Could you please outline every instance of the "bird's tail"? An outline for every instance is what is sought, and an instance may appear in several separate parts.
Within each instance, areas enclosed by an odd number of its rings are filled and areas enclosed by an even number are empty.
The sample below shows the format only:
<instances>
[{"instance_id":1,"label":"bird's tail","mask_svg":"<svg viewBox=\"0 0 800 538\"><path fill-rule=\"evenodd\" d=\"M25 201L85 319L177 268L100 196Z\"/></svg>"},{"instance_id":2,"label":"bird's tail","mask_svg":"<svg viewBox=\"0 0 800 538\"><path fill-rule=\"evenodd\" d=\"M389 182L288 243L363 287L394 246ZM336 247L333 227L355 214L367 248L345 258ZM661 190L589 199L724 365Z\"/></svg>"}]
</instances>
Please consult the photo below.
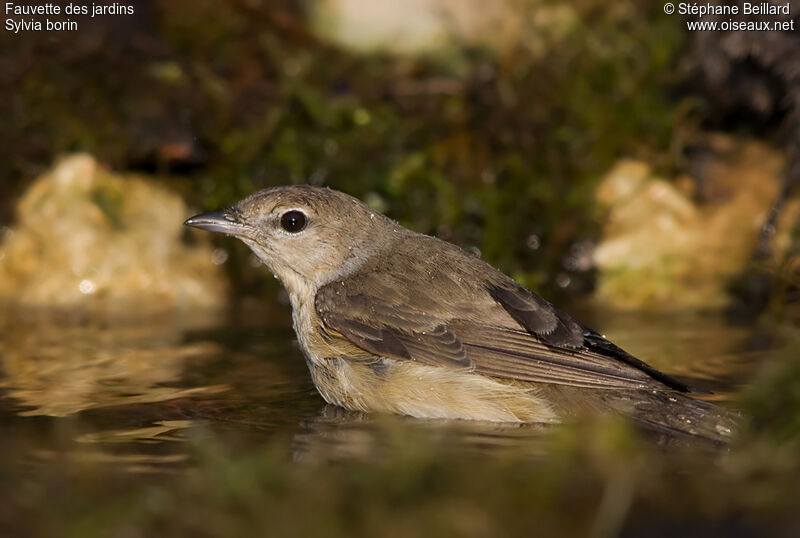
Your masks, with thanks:
<instances>
[{"instance_id":1,"label":"bird's tail","mask_svg":"<svg viewBox=\"0 0 800 538\"><path fill-rule=\"evenodd\" d=\"M736 412L716 404L696 399L684 393L672 390L645 389L639 390L591 390L551 386L544 389L557 408L567 415L600 412L610 412L633 418L636 423L646 429L669 437L682 438L690 437L703 439L718 444L726 444L731 440L738 428L740 417Z\"/></svg>"},{"instance_id":2,"label":"bird's tail","mask_svg":"<svg viewBox=\"0 0 800 538\"><path fill-rule=\"evenodd\" d=\"M679 392L655 390L627 398L623 396L621 402L632 406L632 415L635 421L649 429L672 436L690 436L722 444L728 443L738 429L741 418L736 412L716 404L696 399Z\"/></svg>"}]
</instances>

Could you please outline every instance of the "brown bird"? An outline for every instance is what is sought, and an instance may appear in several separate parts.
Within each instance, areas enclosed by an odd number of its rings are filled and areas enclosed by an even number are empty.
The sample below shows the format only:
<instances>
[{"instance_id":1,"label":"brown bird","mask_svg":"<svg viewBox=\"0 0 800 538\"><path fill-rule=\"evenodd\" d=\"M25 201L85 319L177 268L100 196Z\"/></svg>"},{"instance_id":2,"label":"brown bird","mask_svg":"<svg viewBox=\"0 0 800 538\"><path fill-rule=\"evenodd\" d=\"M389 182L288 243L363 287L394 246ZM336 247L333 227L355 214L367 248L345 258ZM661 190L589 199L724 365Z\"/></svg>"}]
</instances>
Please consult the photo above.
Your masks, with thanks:
<instances>
[{"instance_id":1,"label":"brown bird","mask_svg":"<svg viewBox=\"0 0 800 538\"><path fill-rule=\"evenodd\" d=\"M504 422L559 422L590 409L625 413L656 429L722 439L731 433L732 420L720 407L685 396L691 389L629 354L480 259L438 239L410 231L349 195L331 189L306 186L287 186L260 190L228 209L192 216L185 225L225 233L244 241L287 289L292 304L294 327L316 387L326 402L352 410L395 413L424 418L468 419Z\"/></svg>"}]
</instances>

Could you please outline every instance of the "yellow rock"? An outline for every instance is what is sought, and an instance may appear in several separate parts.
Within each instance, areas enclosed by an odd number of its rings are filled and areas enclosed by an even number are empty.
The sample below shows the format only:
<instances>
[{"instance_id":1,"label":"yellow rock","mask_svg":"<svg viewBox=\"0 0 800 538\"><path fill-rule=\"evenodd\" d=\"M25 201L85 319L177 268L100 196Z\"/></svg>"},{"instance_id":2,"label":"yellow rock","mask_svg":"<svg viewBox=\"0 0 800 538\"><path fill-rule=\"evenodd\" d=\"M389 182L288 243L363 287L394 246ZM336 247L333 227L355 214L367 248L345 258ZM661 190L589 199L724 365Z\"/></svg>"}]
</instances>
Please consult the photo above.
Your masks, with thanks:
<instances>
[{"instance_id":1,"label":"yellow rock","mask_svg":"<svg viewBox=\"0 0 800 538\"><path fill-rule=\"evenodd\" d=\"M211 245L202 237L196 246L187 246L182 240L182 222L190 212L180 198L163 187L139 177L123 177L112 174L87 155L75 155L64 159L51 171L35 181L17 204L17 224L6 231L0 245L0 301L34 307L85 307L134 315L138 312L179 308L212 307L224 304L226 297L226 283L218 267L213 263Z\"/></svg>"},{"instance_id":2,"label":"yellow rock","mask_svg":"<svg viewBox=\"0 0 800 538\"><path fill-rule=\"evenodd\" d=\"M594 262L599 271L596 298L605 304L622 309L674 310L679 309L717 309L725 307L729 300L727 287L732 278L743 272L749 262L763 223L778 191L785 161L780 153L760 143L738 141L721 135L710 138L713 156L706 166L703 181L708 200L700 205L674 185L696 183L679 179L669 182L654 175L646 163L628 160L620 162L607 175L597 190L597 201L608 213L602 237L594 253ZM788 246L792 220L797 214L798 204L790 204L785 211L773 242L777 258Z\"/></svg>"}]
</instances>

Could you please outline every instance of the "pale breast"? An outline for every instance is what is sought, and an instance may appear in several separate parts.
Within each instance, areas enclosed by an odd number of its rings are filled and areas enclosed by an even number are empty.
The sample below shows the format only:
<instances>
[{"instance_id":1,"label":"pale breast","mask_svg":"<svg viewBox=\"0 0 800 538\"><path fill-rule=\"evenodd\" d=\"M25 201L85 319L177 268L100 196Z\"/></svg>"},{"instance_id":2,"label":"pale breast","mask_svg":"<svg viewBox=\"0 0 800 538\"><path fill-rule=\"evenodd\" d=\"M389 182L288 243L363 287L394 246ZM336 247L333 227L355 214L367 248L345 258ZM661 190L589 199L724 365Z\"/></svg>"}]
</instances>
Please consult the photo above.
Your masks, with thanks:
<instances>
[{"instance_id":1,"label":"pale breast","mask_svg":"<svg viewBox=\"0 0 800 538\"><path fill-rule=\"evenodd\" d=\"M494 379L461 370L423 365L417 363L387 359L360 360L330 359L322 363L310 364L312 377L318 389L327 402L355 411L380 412L407 415L419 418L462 419L502 422L558 422L559 418L544 398L539 398L533 388L507 384Z\"/></svg>"}]
</instances>

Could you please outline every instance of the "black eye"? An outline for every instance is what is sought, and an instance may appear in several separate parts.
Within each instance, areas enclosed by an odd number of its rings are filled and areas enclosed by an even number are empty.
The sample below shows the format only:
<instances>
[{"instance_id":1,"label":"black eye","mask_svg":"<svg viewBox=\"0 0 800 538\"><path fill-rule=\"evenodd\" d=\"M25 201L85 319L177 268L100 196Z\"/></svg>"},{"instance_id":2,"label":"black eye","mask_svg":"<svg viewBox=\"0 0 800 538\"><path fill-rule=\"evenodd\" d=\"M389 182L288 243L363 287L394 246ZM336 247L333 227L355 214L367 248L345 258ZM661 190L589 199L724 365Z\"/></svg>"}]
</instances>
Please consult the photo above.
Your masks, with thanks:
<instances>
[{"instance_id":1,"label":"black eye","mask_svg":"<svg viewBox=\"0 0 800 538\"><path fill-rule=\"evenodd\" d=\"M281 227L288 232L297 233L303 230L307 223L307 218L303 212L296 210L291 210L282 215L281 220Z\"/></svg>"}]
</instances>

